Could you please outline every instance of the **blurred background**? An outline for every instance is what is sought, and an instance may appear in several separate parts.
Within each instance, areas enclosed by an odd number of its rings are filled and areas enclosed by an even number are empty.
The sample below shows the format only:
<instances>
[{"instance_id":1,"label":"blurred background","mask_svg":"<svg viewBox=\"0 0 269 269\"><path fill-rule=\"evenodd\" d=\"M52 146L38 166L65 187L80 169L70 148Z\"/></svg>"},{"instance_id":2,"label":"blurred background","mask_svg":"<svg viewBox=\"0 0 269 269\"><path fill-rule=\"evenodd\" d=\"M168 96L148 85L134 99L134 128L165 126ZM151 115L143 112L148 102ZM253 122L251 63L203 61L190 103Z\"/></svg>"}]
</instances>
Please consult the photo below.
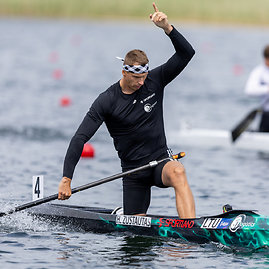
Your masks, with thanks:
<instances>
[{"instance_id":1,"label":"blurred background","mask_svg":"<svg viewBox=\"0 0 269 269\"><path fill-rule=\"evenodd\" d=\"M48 0L44 1L40 0L0 0L1 6L0 14L3 16L19 16L59 18L78 19L93 19L97 18L108 19L123 19L127 20L134 19L146 19L148 13L147 11L151 9L152 1L146 0L139 0L135 1L127 0L115 0L111 1L101 0ZM206 0L199 1L193 0L159 0L155 3L167 13L172 20L194 22L231 23L262 25L268 25L269 20L267 12L269 5L268 1L264 0L250 1L252 0L226 0L222 1Z\"/></svg>"},{"instance_id":2,"label":"blurred background","mask_svg":"<svg viewBox=\"0 0 269 269\"><path fill-rule=\"evenodd\" d=\"M70 140L93 101L98 95L121 77L121 63L115 56L123 57L132 48L140 48L148 54L151 68L163 63L173 54L174 50L169 40L149 19L149 14L153 12L152 1L52 0L10 0L6 1L0 0L0 88L1 92L0 105L1 168L0 172L4 197L9 201L12 195L16 199L28 200L30 196L31 177L35 174L45 174L48 179L46 194L57 192L58 183L61 177L63 160ZM167 86L164 104L165 121L168 143L175 151L186 151L186 157L182 160L188 171L195 196L210 198L210 203L202 199L198 204L198 212L206 213L212 202L217 204L216 211L228 199L238 200L238 195L231 195L229 186L226 195L222 198L225 188L219 186L227 181L235 184L241 195L250 190L244 182L249 179L262 192L267 181L268 156L266 152L241 150L232 147L223 149L221 144L204 147L181 142L176 133L186 126L196 128L231 130L251 109L259 104L259 100L247 97L244 93L245 83L252 68L262 62L262 50L268 41L268 1L263 0L213 1L178 0L176 1L156 1L158 8L167 14L170 22L185 36L197 53L180 76ZM104 125L97 132L91 141L95 154L94 158L82 159L76 168L74 186L118 172L121 167L111 139ZM117 189L101 202L109 204L121 204L121 180L113 185ZM100 203L98 196L106 186L101 186L96 192L97 196L89 196L87 203ZM252 201L256 208L267 208L260 201L262 194ZM72 197L71 202L82 203L80 195ZM173 213L175 208L169 199L174 196L172 191L167 197ZM213 192L209 187L212 183L212 178L218 178ZM10 183L20 182L20 188L10 189ZM244 186L237 186L239 180ZM258 123L253 122L253 129ZM254 161L256 169L252 169Z\"/></svg>"},{"instance_id":3,"label":"blurred background","mask_svg":"<svg viewBox=\"0 0 269 269\"><path fill-rule=\"evenodd\" d=\"M62 174L63 161L70 140L95 98L112 84L121 78L121 63L115 56L124 57L129 50L139 48L146 52L150 60L150 69L165 62L175 52L168 37L149 20L149 14L153 12L151 0L0 0L0 180L1 184L0 201L2 210L30 201L32 196L32 176L43 174L45 179L45 196L56 193ZM164 115L168 143L175 153L185 151L187 156L182 159L196 202L197 216L219 214L223 205L229 203L240 209L258 209L261 214L269 215L268 184L268 151L241 149L232 146L224 148L222 143L212 145L200 143L185 144L177 137L177 132L188 127L230 131L248 112L259 104L259 100L245 96L244 87L249 74L254 67L262 62L262 50L268 42L269 0L157 0L158 9L168 15L169 22L175 26L194 47L196 54L182 73L166 87L164 103ZM73 258L70 266L82 267L92 252L91 261L104 267L118 264L125 258L121 251L122 240L109 241L107 235L92 241L94 235L68 234L63 240L51 232L51 227L43 227L25 216L1 226L2 242L10 242L10 237L19 244L5 243L5 250L10 252L9 256L1 255L0 261L17 262L18 258L23 262L30 262L32 269L41 260L50 268L66 268L68 257ZM72 188L121 172L120 163L104 124L97 132L90 142L95 152L90 157L81 159L75 171ZM120 179L74 195L65 203L114 208L122 205L122 184ZM236 264L256 267L255 262L217 253L213 250L194 247L193 252L188 247L187 254L192 259L184 259L183 267L188 266L195 268L214 264L219 267ZM174 193L172 189L153 188L149 213L176 215ZM149 248L150 254L138 252L137 259L144 268L151 268L147 262L148 257L155 261L157 268L163 265L162 260L168 260L171 267L178 265L178 259L174 260L167 249L158 261L159 249ZM45 240L34 241L36 230L39 238L44 239L44 229L46 234ZM98 242L96 249L92 251L92 242ZM41 248L46 258L39 258ZM38 254L31 248L37 246ZM256 128L258 118L252 128ZM127 242L123 247L128 250ZM23 233L16 234L21 229Z\"/></svg>"}]
</instances>

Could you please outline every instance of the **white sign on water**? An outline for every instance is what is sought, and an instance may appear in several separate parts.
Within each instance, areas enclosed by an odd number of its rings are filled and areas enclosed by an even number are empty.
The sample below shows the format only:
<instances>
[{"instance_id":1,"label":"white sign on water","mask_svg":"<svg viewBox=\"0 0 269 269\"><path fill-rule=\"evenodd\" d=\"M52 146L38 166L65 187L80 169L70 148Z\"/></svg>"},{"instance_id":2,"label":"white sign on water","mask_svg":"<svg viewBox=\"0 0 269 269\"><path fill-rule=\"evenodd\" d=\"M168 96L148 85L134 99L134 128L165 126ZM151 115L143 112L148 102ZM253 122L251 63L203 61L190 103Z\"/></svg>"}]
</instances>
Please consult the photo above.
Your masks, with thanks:
<instances>
[{"instance_id":1,"label":"white sign on water","mask_svg":"<svg viewBox=\"0 0 269 269\"><path fill-rule=\"evenodd\" d=\"M44 177L43 175L39 175L37 176L33 176L32 181L32 199L33 201L39 199L43 198L44 194Z\"/></svg>"}]
</instances>

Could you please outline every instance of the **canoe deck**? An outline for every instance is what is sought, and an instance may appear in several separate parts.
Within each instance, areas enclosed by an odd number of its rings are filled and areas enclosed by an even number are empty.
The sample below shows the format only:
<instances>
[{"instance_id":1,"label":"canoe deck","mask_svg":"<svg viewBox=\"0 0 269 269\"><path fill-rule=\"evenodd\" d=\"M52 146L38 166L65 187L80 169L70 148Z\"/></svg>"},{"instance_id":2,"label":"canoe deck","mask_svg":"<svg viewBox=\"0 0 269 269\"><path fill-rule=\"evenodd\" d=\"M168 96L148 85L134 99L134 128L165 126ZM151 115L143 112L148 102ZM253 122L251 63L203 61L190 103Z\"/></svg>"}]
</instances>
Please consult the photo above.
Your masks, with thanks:
<instances>
[{"instance_id":1,"label":"canoe deck","mask_svg":"<svg viewBox=\"0 0 269 269\"><path fill-rule=\"evenodd\" d=\"M233 210L222 214L192 219L179 219L178 216L164 216L152 215L142 216L120 215L111 214L112 209L68 205L52 204L44 204L27 211L31 214L46 221L48 220L52 223L64 224L64 228L68 226L74 230L103 233L124 232L146 236L157 236L162 237L175 238L190 242L202 244L212 242L220 243L227 246L235 247L260 248L265 246L269 246L269 219L249 210Z\"/></svg>"}]
</instances>

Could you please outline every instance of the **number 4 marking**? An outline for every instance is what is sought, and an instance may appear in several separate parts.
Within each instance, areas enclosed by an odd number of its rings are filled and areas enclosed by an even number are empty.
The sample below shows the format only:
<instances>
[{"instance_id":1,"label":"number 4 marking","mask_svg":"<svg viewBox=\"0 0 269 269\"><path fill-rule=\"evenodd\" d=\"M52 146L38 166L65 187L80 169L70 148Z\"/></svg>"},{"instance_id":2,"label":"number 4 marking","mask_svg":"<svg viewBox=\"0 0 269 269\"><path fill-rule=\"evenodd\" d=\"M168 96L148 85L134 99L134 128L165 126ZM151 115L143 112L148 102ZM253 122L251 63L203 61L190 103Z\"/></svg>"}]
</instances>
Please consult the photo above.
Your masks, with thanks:
<instances>
[{"instance_id":1,"label":"number 4 marking","mask_svg":"<svg viewBox=\"0 0 269 269\"><path fill-rule=\"evenodd\" d=\"M33 176L33 184L32 182L33 191L32 193L33 201L39 199L43 198L43 188L44 184L43 183L44 179L43 175L38 175L40 176Z\"/></svg>"},{"instance_id":2,"label":"number 4 marking","mask_svg":"<svg viewBox=\"0 0 269 269\"><path fill-rule=\"evenodd\" d=\"M40 177L37 177L35 187L34 192L37 196L37 198L40 198L39 193L40 195Z\"/></svg>"}]
</instances>

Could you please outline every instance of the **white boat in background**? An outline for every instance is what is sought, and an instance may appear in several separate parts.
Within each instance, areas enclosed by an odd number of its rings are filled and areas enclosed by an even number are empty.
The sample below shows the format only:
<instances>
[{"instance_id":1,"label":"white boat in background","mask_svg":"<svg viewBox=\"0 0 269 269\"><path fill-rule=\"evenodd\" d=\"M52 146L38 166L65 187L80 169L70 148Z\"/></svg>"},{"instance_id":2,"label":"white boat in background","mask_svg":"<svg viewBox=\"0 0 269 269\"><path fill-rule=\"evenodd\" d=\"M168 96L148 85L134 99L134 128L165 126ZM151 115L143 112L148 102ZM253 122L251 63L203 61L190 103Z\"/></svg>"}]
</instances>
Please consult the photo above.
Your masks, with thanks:
<instances>
[{"instance_id":1,"label":"white boat in background","mask_svg":"<svg viewBox=\"0 0 269 269\"><path fill-rule=\"evenodd\" d=\"M168 137L169 144L176 144L180 143L182 145L191 145L201 147L231 147L245 149L261 151L269 151L269 133L263 133L252 131L246 131L240 135L240 137L234 142L232 142L231 131L214 129L186 129L188 128L177 131L171 132Z\"/></svg>"}]
</instances>

